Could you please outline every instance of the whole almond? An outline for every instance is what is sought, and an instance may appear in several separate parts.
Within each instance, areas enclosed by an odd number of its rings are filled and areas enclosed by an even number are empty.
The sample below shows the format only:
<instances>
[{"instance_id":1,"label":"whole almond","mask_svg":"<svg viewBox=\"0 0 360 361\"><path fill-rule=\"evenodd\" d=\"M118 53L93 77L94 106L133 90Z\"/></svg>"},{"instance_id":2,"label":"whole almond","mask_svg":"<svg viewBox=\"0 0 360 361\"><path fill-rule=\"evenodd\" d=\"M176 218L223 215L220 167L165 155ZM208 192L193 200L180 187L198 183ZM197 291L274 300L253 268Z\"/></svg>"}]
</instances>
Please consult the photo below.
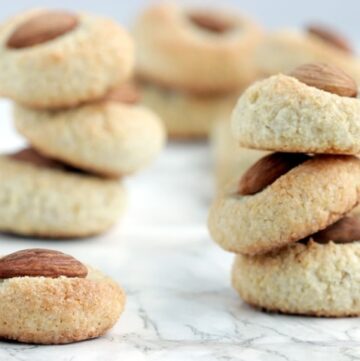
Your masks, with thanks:
<instances>
[{"instance_id":1,"label":"whole almond","mask_svg":"<svg viewBox=\"0 0 360 361\"><path fill-rule=\"evenodd\" d=\"M340 220L325 229L314 234L310 238L319 243L327 243L331 241L338 243L348 243L360 240L360 218L355 216L346 216Z\"/></svg>"},{"instance_id":2,"label":"whole almond","mask_svg":"<svg viewBox=\"0 0 360 361\"><path fill-rule=\"evenodd\" d=\"M78 17L72 14L64 11L48 11L32 17L18 26L10 36L7 41L7 47L14 49L19 49L29 47L47 42L67 33L74 29L78 24Z\"/></svg>"},{"instance_id":3,"label":"whole almond","mask_svg":"<svg viewBox=\"0 0 360 361\"><path fill-rule=\"evenodd\" d=\"M221 17L217 14L209 11L210 12L193 12L187 15L192 23L201 28L207 31L220 34L229 31L233 26L232 22L225 18Z\"/></svg>"},{"instance_id":4,"label":"whole almond","mask_svg":"<svg viewBox=\"0 0 360 361\"><path fill-rule=\"evenodd\" d=\"M16 277L30 276L32 277L41 276L55 278L62 276L71 277L76 277L85 278L88 272L86 267L80 262L73 257L58 251L43 249L28 249L19 251L0 258L0 278L4 279Z\"/></svg>"},{"instance_id":5,"label":"whole almond","mask_svg":"<svg viewBox=\"0 0 360 361\"><path fill-rule=\"evenodd\" d=\"M353 51L349 43L346 38L334 31L327 27L320 25L319 25L312 24L307 26L307 30L310 34L315 36L332 45L348 53L353 53Z\"/></svg>"},{"instance_id":6,"label":"whole almond","mask_svg":"<svg viewBox=\"0 0 360 361\"><path fill-rule=\"evenodd\" d=\"M297 153L272 153L260 159L246 171L240 180L238 188L238 193L241 195L250 195L258 193L274 182L280 177L288 172L292 169L311 158L305 154Z\"/></svg>"},{"instance_id":7,"label":"whole almond","mask_svg":"<svg viewBox=\"0 0 360 361\"><path fill-rule=\"evenodd\" d=\"M124 103L127 104L135 104L139 102L141 98L141 95L140 90L136 85L135 83L131 82L129 82L117 88L112 90L105 96L105 100L107 100Z\"/></svg>"},{"instance_id":8,"label":"whole almond","mask_svg":"<svg viewBox=\"0 0 360 361\"><path fill-rule=\"evenodd\" d=\"M291 76L308 85L340 96L349 97L357 97L357 84L350 76L334 65L319 63L315 63L313 64L305 64L298 67L290 73Z\"/></svg>"}]
</instances>

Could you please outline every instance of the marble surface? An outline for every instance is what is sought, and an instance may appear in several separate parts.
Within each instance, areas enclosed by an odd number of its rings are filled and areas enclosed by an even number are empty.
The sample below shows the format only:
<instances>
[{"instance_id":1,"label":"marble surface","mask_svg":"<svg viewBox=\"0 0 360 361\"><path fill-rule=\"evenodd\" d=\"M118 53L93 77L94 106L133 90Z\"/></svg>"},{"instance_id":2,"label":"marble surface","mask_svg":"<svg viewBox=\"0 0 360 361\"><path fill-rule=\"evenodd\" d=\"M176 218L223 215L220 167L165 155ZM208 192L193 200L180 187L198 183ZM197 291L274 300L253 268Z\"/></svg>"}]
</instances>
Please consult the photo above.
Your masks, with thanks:
<instances>
[{"instance_id":1,"label":"marble surface","mask_svg":"<svg viewBox=\"0 0 360 361\"><path fill-rule=\"evenodd\" d=\"M167 361L193 361L259 360L274 361L290 360L301 361L308 359L312 361L360 360L360 319L323 319L294 317L262 313L244 304L231 288L229 275L233 256L222 251L210 240L206 227L207 210L213 193L210 154L206 144L177 144L169 145L154 165L137 176L126 181L130 195L130 204L125 217L117 226L104 236L80 241L39 241L5 236L1 236L1 253L6 253L29 247L42 247L59 249L101 269L122 284L128 295L126 310L117 324L106 336L97 339L69 345L57 346L43 346L27 345L10 342L0 342L0 360L32 361L36 360L81 361L119 360L134 361L150 360ZM14 133L9 113L9 103L2 101L0 105L0 146L2 151L18 148L24 141Z\"/></svg>"}]
</instances>

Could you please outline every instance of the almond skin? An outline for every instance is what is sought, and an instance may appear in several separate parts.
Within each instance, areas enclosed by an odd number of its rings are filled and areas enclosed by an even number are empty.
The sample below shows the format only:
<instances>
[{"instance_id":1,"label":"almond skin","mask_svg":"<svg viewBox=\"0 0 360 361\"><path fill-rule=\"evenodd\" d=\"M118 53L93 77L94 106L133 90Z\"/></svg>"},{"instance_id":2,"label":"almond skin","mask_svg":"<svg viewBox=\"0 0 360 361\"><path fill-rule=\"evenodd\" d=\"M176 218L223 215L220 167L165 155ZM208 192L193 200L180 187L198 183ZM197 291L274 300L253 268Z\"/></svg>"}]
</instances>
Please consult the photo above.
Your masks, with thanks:
<instances>
[{"instance_id":1,"label":"almond skin","mask_svg":"<svg viewBox=\"0 0 360 361\"><path fill-rule=\"evenodd\" d=\"M324 26L320 25L311 24L307 26L307 32L312 35L313 35L334 46L348 53L352 54L354 52L353 51L349 43L346 38L332 30Z\"/></svg>"},{"instance_id":2,"label":"almond skin","mask_svg":"<svg viewBox=\"0 0 360 361\"><path fill-rule=\"evenodd\" d=\"M233 24L227 19L221 17L217 14L209 11L210 12L193 12L188 15L189 20L198 27L209 32L221 34L227 32L233 28Z\"/></svg>"},{"instance_id":3,"label":"almond skin","mask_svg":"<svg viewBox=\"0 0 360 361\"><path fill-rule=\"evenodd\" d=\"M4 279L16 277L22 277L26 276L35 277L43 276L44 277L57 278L61 276L85 278L88 272L86 267L80 262L73 257L58 251L43 249L28 249L19 251L0 258L0 278Z\"/></svg>"},{"instance_id":4,"label":"almond skin","mask_svg":"<svg viewBox=\"0 0 360 361\"><path fill-rule=\"evenodd\" d=\"M252 195L261 191L274 182L280 177L288 172L292 169L311 158L305 154L297 153L272 153L262 158L258 161L246 171L240 180L238 188L238 194L243 195Z\"/></svg>"},{"instance_id":5,"label":"almond skin","mask_svg":"<svg viewBox=\"0 0 360 361\"><path fill-rule=\"evenodd\" d=\"M315 63L313 64L305 64L298 67L290 73L291 76L308 85L340 96L349 97L357 97L357 84L350 76L334 65L319 63Z\"/></svg>"},{"instance_id":6,"label":"almond skin","mask_svg":"<svg viewBox=\"0 0 360 361\"><path fill-rule=\"evenodd\" d=\"M13 49L20 49L29 47L44 43L59 37L73 30L78 24L78 17L72 14L64 11L49 11L37 15L20 24L9 37L7 43L7 47Z\"/></svg>"},{"instance_id":7,"label":"almond skin","mask_svg":"<svg viewBox=\"0 0 360 361\"><path fill-rule=\"evenodd\" d=\"M314 234L310 237L316 242L321 243L327 243L331 241L338 243L348 243L360 240L360 218L355 216L346 216L340 220L325 229Z\"/></svg>"}]
</instances>

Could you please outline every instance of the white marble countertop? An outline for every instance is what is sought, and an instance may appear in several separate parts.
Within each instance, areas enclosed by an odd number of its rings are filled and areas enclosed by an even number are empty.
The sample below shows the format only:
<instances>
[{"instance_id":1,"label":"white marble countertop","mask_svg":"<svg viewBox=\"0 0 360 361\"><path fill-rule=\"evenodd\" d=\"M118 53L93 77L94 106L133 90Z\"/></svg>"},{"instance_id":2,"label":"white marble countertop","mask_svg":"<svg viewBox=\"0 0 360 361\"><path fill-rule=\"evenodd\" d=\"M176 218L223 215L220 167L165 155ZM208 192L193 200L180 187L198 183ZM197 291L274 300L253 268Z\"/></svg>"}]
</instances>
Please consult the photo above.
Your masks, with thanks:
<instances>
[{"instance_id":1,"label":"white marble countertop","mask_svg":"<svg viewBox=\"0 0 360 361\"><path fill-rule=\"evenodd\" d=\"M210 240L206 227L207 210L213 191L209 148L204 144L171 144L155 164L144 172L126 181L130 195L130 205L125 217L111 232L101 237L77 241L42 241L1 236L1 253L7 253L29 247L42 247L59 249L101 269L113 277L126 289L128 296L126 310L116 325L106 336L93 340L62 346L43 346L27 345L11 342L0 342L0 360L34 361L38 360L77 361L125 360L130 361L152 360L163 361L193 361L258 360L275 361L360 360L360 319L323 319L294 317L262 313L244 304L230 287L230 269L233 256L224 252ZM0 101L0 150L11 150L24 143L13 131L7 102Z\"/></svg>"}]
</instances>

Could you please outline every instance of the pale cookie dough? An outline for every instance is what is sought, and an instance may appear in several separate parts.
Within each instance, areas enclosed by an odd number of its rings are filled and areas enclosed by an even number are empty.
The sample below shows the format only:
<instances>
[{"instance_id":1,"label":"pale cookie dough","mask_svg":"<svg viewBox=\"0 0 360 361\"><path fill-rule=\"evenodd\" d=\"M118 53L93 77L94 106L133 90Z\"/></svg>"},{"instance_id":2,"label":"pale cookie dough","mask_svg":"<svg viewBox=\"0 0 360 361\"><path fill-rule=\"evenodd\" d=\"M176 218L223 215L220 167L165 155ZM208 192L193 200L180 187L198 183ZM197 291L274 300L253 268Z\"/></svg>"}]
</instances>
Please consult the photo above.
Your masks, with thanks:
<instances>
[{"instance_id":1,"label":"pale cookie dough","mask_svg":"<svg viewBox=\"0 0 360 361\"><path fill-rule=\"evenodd\" d=\"M125 191L117 181L107 180L73 171L69 171L57 165L48 164L47 160L43 163L41 156L36 156L29 159L20 160L3 154L0 158L0 231L29 236L35 236L47 238L75 238L95 235L105 231L115 223L125 207L126 203L126 196Z\"/></svg>"},{"instance_id":2,"label":"pale cookie dough","mask_svg":"<svg viewBox=\"0 0 360 361\"><path fill-rule=\"evenodd\" d=\"M306 244L296 243L278 251L252 257L248 256L238 255L233 266L232 277L233 286L238 292L243 300L251 305L271 311L294 314L333 317L360 316L360 243L356 242L345 244L336 244L332 242L325 244L319 244L311 241Z\"/></svg>"},{"instance_id":3,"label":"pale cookie dough","mask_svg":"<svg viewBox=\"0 0 360 361\"><path fill-rule=\"evenodd\" d=\"M231 12L188 9L183 8L176 4L168 3L151 5L139 16L134 27L134 37L137 44L137 72L142 78L167 87L184 90L193 93L221 93L235 91L248 85L258 75L253 58L256 47L262 37L262 32L259 26L250 19Z\"/></svg>"},{"instance_id":4,"label":"pale cookie dough","mask_svg":"<svg viewBox=\"0 0 360 361\"><path fill-rule=\"evenodd\" d=\"M146 106L154 110L161 118L169 136L173 139L195 139L208 137L214 121L229 119L233 108L236 103L237 95L233 94L206 96L197 95L169 89L143 81L140 85L142 92L142 103Z\"/></svg>"},{"instance_id":5,"label":"pale cookie dough","mask_svg":"<svg viewBox=\"0 0 360 361\"><path fill-rule=\"evenodd\" d=\"M341 96L309 86L290 76L279 74L258 82L249 87L239 99L232 116L232 130L235 138L241 146L252 148L289 152L340 154L360 154L360 124L359 120L360 108L360 99Z\"/></svg>"},{"instance_id":6,"label":"pale cookie dough","mask_svg":"<svg viewBox=\"0 0 360 361\"><path fill-rule=\"evenodd\" d=\"M40 44L21 48L10 48L7 44L9 39L17 28L29 20L41 14L53 13L53 11L41 9L43 10L31 10L8 20L0 27L0 94L31 107L42 108L60 108L73 106L102 97L106 92L124 82L131 74L134 62L134 48L132 40L127 32L121 27L111 20L87 14L73 14L79 23L71 30L53 39Z\"/></svg>"},{"instance_id":7,"label":"pale cookie dough","mask_svg":"<svg viewBox=\"0 0 360 361\"><path fill-rule=\"evenodd\" d=\"M360 82L360 60L354 55L332 45L315 35L289 29L285 29L268 35L257 49L255 59L260 71L266 76L276 74L280 72L287 73L299 66L308 63L321 62L330 63L339 67L354 78L358 82Z\"/></svg>"},{"instance_id":8,"label":"pale cookie dough","mask_svg":"<svg viewBox=\"0 0 360 361\"><path fill-rule=\"evenodd\" d=\"M165 143L165 132L161 122L157 115L144 107L124 104L116 101L109 101L105 100L66 110L46 111L36 110L16 105L14 111L15 124L17 129L30 143L35 149L46 156L57 159L81 169L96 173L103 176L117 177L137 171L150 163L159 153Z\"/></svg>"},{"instance_id":9,"label":"pale cookie dough","mask_svg":"<svg viewBox=\"0 0 360 361\"><path fill-rule=\"evenodd\" d=\"M0 279L0 306L2 311L0 315L0 337L25 343L48 344L64 344L84 340L101 336L113 326L124 309L125 299L125 293L113 280L95 269L86 266L87 275L83 277L69 277L61 275L57 277L33 276L20 276Z\"/></svg>"},{"instance_id":10,"label":"pale cookie dough","mask_svg":"<svg viewBox=\"0 0 360 361\"><path fill-rule=\"evenodd\" d=\"M210 232L214 240L223 248L232 252L252 255L277 249L306 237L324 228L340 219L358 204L360 197L360 159L350 156L343 156L319 155L299 165L283 175L261 191L253 195L241 196L237 193L237 184L226 194L220 194L211 206L208 223Z\"/></svg>"}]
</instances>

